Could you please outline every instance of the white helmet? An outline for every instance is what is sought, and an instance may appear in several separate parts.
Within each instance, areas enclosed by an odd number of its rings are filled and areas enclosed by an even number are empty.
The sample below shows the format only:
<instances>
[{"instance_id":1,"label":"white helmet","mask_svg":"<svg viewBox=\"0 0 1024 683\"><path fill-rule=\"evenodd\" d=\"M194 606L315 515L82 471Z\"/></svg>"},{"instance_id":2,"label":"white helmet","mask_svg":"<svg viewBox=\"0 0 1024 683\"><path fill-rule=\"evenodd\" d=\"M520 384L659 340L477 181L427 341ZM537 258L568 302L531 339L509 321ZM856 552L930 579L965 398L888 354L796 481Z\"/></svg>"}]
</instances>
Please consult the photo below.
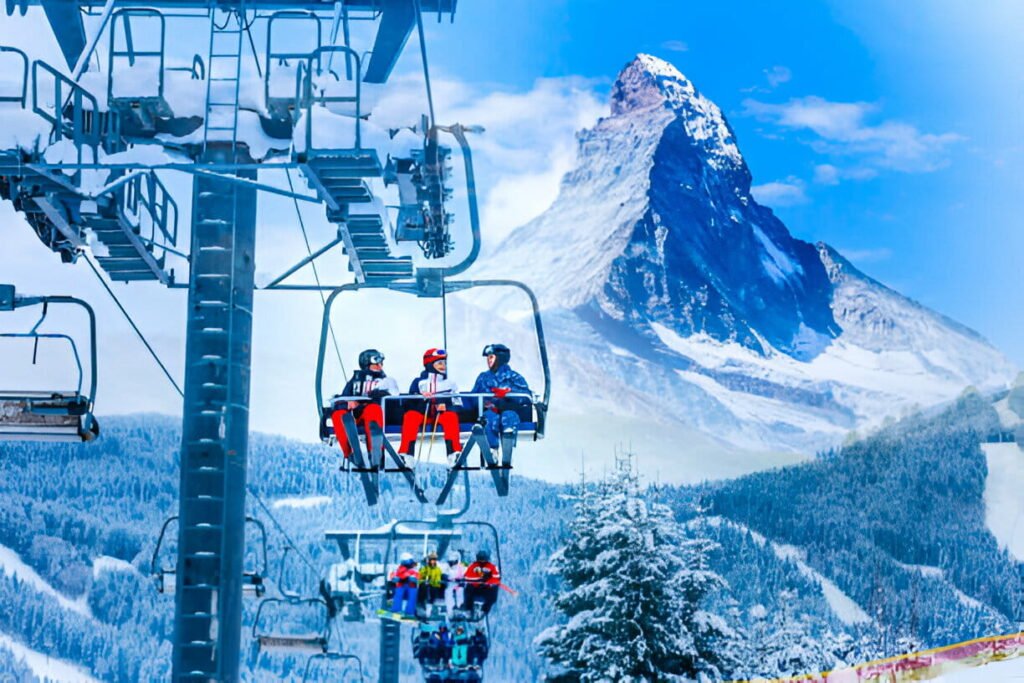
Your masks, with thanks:
<instances>
[{"instance_id":1,"label":"white helmet","mask_svg":"<svg viewBox=\"0 0 1024 683\"><path fill-rule=\"evenodd\" d=\"M400 557L400 563L404 563L414 561L414 558L412 554L408 552L403 552Z\"/></svg>"},{"instance_id":2,"label":"white helmet","mask_svg":"<svg viewBox=\"0 0 1024 683\"><path fill-rule=\"evenodd\" d=\"M461 560L461 556L458 550L452 550L447 554L447 559L449 563L457 563Z\"/></svg>"}]
</instances>

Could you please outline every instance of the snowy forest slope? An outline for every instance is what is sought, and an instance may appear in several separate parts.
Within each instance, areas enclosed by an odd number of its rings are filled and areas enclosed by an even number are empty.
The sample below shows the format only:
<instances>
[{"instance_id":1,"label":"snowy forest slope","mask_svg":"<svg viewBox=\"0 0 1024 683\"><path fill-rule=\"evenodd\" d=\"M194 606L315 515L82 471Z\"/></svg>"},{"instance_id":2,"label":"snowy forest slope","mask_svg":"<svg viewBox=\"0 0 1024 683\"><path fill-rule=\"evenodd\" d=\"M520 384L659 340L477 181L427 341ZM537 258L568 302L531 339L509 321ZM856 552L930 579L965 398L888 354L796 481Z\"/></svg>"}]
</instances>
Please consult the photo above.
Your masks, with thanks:
<instances>
[{"instance_id":1,"label":"snowy forest slope","mask_svg":"<svg viewBox=\"0 0 1024 683\"><path fill-rule=\"evenodd\" d=\"M662 487L657 495L676 510L679 518L722 545L711 561L731 586L710 607L750 638L751 660L776 669L747 672L797 671L893 653L903 649L944 644L987 633L1013 630L1021 595L1022 565L1001 548L986 527L984 497L986 465L979 443L1000 426L989 401L968 394L946 413L909 419L865 440L827 454L814 462L698 487ZM168 674L173 603L156 593L146 574L156 535L165 517L176 512L178 429L172 421L155 415L107 419L103 438L91 446L4 444L0 482L0 544L15 552L61 595L61 601L22 579L0 572L0 622L0 632L33 649L81 665L102 681L158 680ZM472 518L492 520L501 532L503 573L519 597L504 595L494 614L495 646L488 668L490 681L535 680L544 666L532 650L530 641L553 621L545 562L561 541L571 509L563 487L515 476L509 498L499 501L485 479L476 482ZM327 449L256 434L252 441L250 480L267 503L297 498L310 504L279 506L274 514L319 567L336 560L336 550L321 539L325 528L373 528L386 519L415 515L420 511L401 488L385 494L380 510L368 511L356 486L337 472L337 454ZM346 648L362 655L370 672L376 667L376 632L373 625L354 625L345 629ZM294 675L301 660L253 660L247 655L246 665L281 676ZM290 586L312 587L315 578L295 565L284 578ZM284 539L271 529L271 566L275 568ZM0 667L18 667L0 646ZM694 503L706 511L696 518ZM68 609L68 600L84 607Z\"/></svg>"}]
</instances>

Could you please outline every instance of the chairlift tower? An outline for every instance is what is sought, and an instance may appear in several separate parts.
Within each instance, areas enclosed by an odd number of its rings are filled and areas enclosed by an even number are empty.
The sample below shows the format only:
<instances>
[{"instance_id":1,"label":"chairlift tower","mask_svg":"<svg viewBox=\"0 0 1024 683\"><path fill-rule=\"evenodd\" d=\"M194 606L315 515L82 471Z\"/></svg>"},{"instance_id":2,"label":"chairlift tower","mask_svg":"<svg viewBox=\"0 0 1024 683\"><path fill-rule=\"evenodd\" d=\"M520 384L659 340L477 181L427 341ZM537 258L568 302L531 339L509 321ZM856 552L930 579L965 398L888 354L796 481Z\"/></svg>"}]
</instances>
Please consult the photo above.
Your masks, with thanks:
<instances>
[{"instance_id":1,"label":"chairlift tower","mask_svg":"<svg viewBox=\"0 0 1024 683\"><path fill-rule=\"evenodd\" d=\"M383 174L379 153L361 140L361 86L386 82L411 33L424 18L453 19L456 0L117 0L7 0L8 18L37 5L43 9L67 64L59 69L14 48L0 48L0 55L12 58L22 73L21 91L0 95L0 106L18 107L50 125L49 142L0 151L0 197L11 200L43 242L68 263L78 260L88 245L111 281L149 281L188 290L173 666L173 680L239 681L252 333L258 191L268 191L303 200L310 198L257 182L261 167L299 171L338 228L338 238L278 280L337 245L344 246L357 281L381 285L415 276L412 260L392 255L385 236L386 218L350 210L373 199L367 180ZM250 31L258 23L266 32L265 109L258 113L263 132L278 142L277 154L255 158L241 131L241 117L254 118L240 100L245 61L257 61ZM295 69L288 94L273 96L273 31L305 31L316 35L317 47L308 53L289 55ZM208 51L184 67L170 63L165 45L176 39L167 22L189 22L209 29ZM177 243L177 206L156 170L192 173L191 237L187 250ZM325 115L344 109L343 122L354 131L346 143L318 147L315 127ZM150 64L157 89L144 93L124 93L118 78L121 64L127 69ZM367 59L349 44L349 21L373 21L377 28ZM203 117L176 110L181 104L166 94L175 83L203 98ZM145 144L175 152L161 163L144 163L113 156ZM70 142L75 158L48 163L42 148L56 142ZM351 87L339 93L322 89L318 77L326 71ZM179 283L168 265L177 256L188 264L188 284ZM88 85L94 60L107 80L104 94ZM85 171L106 173L99 189L82 181ZM438 257L447 243L435 228L430 237ZM157 28L131 31L149 18ZM322 25L330 26L330 41L323 43ZM94 34L87 33L84 18L91 17ZM97 54L106 49L106 73Z\"/></svg>"}]
</instances>

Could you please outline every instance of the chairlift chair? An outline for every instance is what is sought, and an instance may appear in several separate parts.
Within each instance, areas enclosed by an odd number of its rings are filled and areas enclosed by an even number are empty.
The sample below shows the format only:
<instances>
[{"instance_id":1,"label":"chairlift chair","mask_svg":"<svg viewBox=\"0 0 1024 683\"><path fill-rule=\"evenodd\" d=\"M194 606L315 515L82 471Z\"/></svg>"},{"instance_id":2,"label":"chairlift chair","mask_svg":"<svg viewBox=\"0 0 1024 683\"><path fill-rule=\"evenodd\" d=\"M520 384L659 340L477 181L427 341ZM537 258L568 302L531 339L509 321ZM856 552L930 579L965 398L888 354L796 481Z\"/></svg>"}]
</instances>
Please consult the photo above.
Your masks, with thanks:
<instances>
[{"instance_id":1,"label":"chairlift chair","mask_svg":"<svg viewBox=\"0 0 1024 683\"><path fill-rule=\"evenodd\" d=\"M242 591L244 596L262 598L266 590L266 580L268 573L267 533L265 527L259 520L247 516L245 524L254 526L259 533L258 558L257 566L251 569L243 569ZM178 521L179 517L175 515L168 518L162 526L151 560L150 573L154 580L159 593L171 595L175 593L177 585L177 567L161 564L161 552L167 532L171 524Z\"/></svg>"},{"instance_id":2,"label":"chairlift chair","mask_svg":"<svg viewBox=\"0 0 1024 683\"><path fill-rule=\"evenodd\" d=\"M315 678L311 678L311 673L316 670L313 665L320 662L337 664L341 663L345 667L341 669L341 675L347 674L353 662L360 682L365 680L362 661L357 655L330 651L311 655L307 660L302 679L303 683L307 683L316 680L326 680L322 676ZM332 678L329 680L336 680Z\"/></svg>"},{"instance_id":3,"label":"chairlift chair","mask_svg":"<svg viewBox=\"0 0 1024 683\"><path fill-rule=\"evenodd\" d=\"M315 386L321 440L330 445L334 439L330 421L338 401L364 400L360 397L335 396L325 401L323 384L324 368L328 338L333 332L330 324L332 307L342 293L370 289L383 289L415 295L420 298L442 298L448 294L482 287L511 287L524 293L530 301L544 381L543 393L535 396L518 396L522 412L518 436L535 440L543 438L550 395L550 368L538 300L530 288L522 282L504 279L454 280L448 279L466 271L480 253L481 235L471 151L466 132L481 132L481 128L455 125L426 128L423 151L410 159L393 160L385 174L388 181L404 185L411 212L424 211L425 221L418 230L401 231L395 236L401 241L416 241L428 259L446 256L452 248L444 202L448 195L446 149L437 143L440 132L452 135L461 147L465 169L472 239L471 250L458 264L445 267L416 267L413 277L374 277L356 268L356 282L340 286L331 292L324 305ZM507 494L515 439L504 439L499 454L492 453L479 422L483 408L483 397L462 394L476 400L466 420L460 424L461 437L465 446L452 465L437 501L438 506L445 502L460 471L471 469L490 470L499 497ZM423 494L412 471L386 440L377 437L375 424L371 426L371 439L375 451L364 458L359 446L354 420L347 413L343 420L348 443L353 446L353 460L343 468L359 475L369 505L375 505L379 497L379 472L400 472L410 484L417 498L423 502ZM421 405L422 396L405 395L386 399L384 435L390 439L400 437L402 416L411 401ZM469 455L475 449L479 451L479 463L469 461ZM388 462L396 466L388 469Z\"/></svg>"},{"instance_id":4,"label":"chairlift chair","mask_svg":"<svg viewBox=\"0 0 1024 683\"><path fill-rule=\"evenodd\" d=\"M300 653L312 654L325 653L329 651L331 608L323 598L263 598L260 602L252 625L252 636L257 652ZM287 630L275 631L267 627L265 621L270 613L282 606L315 608L318 612L322 609L323 618L317 620L323 625L321 629L310 631L291 631ZM269 606L274 606L273 610L265 610Z\"/></svg>"},{"instance_id":5,"label":"chairlift chair","mask_svg":"<svg viewBox=\"0 0 1024 683\"><path fill-rule=\"evenodd\" d=\"M423 558L431 551L436 551L441 562L454 542L463 540L468 529L480 529L488 538L488 545L493 548L497 565L501 568L500 541L496 528L491 523L480 521L459 521L455 518L466 511L465 507L461 510L443 512L432 520L397 520L373 530L341 531L326 531L326 538L337 543L342 554L344 569L339 568L336 582L328 580L333 597L359 600L361 605L380 598L383 609L388 610L390 597L387 590L391 570L398 566L399 553L415 550L414 555ZM372 569L373 589L362 592L349 590L350 571L364 572ZM471 623L479 622L485 617L475 614L448 615L442 610L434 610L432 614L424 615L425 619L455 619ZM376 548L380 554L381 561L368 559L368 548Z\"/></svg>"},{"instance_id":6,"label":"chairlift chair","mask_svg":"<svg viewBox=\"0 0 1024 683\"><path fill-rule=\"evenodd\" d=\"M40 317L28 332L1 332L0 338L19 339L30 339L37 343L41 339L63 340L70 346L77 370L76 388L47 391L30 391L0 388L0 441L92 442L99 434L99 426L93 414L97 380L96 324L93 309L86 302L71 296L23 296L16 293L14 285L0 285L0 313L39 304L43 307ZM69 304L81 307L88 315L90 330L88 364L89 383L87 388L83 388L85 374L76 342L70 335L40 332L39 328L46 319L51 304Z\"/></svg>"}]
</instances>

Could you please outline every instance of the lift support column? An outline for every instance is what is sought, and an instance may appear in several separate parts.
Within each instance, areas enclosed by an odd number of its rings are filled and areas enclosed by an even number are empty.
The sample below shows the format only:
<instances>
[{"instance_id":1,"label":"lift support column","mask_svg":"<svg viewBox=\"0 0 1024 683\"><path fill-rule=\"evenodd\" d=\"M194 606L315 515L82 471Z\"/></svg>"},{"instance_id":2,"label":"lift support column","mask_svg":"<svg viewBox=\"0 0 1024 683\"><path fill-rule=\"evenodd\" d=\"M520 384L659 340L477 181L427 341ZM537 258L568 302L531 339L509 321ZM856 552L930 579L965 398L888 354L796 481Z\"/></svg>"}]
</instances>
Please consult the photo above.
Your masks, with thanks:
<instances>
[{"instance_id":1,"label":"lift support column","mask_svg":"<svg viewBox=\"0 0 1024 683\"><path fill-rule=\"evenodd\" d=\"M173 664L173 681L191 680L239 681L249 407L256 208L256 190L228 181L197 174L193 184L192 238L181 459L180 510ZM234 163L248 156L244 150L210 146L200 162ZM255 172L237 174L255 179Z\"/></svg>"}]
</instances>

